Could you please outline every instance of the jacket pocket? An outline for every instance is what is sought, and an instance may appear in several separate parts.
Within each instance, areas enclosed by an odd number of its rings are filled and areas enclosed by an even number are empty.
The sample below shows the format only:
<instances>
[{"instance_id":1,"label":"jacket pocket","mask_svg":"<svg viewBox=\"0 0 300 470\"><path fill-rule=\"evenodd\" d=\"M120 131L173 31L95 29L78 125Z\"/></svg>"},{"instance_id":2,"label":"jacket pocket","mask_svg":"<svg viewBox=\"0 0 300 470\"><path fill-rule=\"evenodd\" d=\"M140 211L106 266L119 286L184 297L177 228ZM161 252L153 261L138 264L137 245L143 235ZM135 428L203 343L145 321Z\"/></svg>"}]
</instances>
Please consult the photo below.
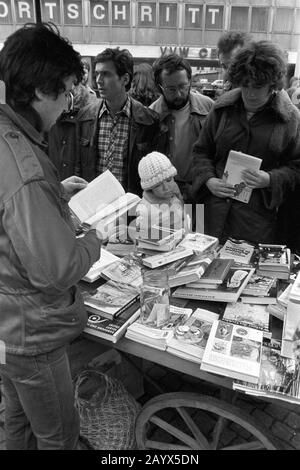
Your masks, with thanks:
<instances>
[{"instance_id":1,"label":"jacket pocket","mask_svg":"<svg viewBox=\"0 0 300 470\"><path fill-rule=\"evenodd\" d=\"M84 167L88 165L89 161L90 150L91 146L90 144L90 140L85 138L81 137L79 141L80 151L80 158L81 166Z\"/></svg>"}]
</instances>

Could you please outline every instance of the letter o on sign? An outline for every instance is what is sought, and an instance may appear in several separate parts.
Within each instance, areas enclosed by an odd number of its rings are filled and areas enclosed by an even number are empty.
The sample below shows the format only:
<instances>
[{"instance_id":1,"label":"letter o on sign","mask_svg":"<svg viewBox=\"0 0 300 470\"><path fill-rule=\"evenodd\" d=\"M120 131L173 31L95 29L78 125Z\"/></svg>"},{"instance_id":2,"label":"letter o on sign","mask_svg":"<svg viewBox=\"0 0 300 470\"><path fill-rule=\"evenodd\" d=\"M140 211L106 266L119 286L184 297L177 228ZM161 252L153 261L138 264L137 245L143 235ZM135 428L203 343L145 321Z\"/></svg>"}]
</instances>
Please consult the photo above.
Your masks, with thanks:
<instances>
[{"instance_id":1,"label":"letter o on sign","mask_svg":"<svg viewBox=\"0 0 300 470\"><path fill-rule=\"evenodd\" d=\"M205 48L201 48L199 52L199 57L202 58L206 58L208 55L208 50Z\"/></svg>"}]
</instances>

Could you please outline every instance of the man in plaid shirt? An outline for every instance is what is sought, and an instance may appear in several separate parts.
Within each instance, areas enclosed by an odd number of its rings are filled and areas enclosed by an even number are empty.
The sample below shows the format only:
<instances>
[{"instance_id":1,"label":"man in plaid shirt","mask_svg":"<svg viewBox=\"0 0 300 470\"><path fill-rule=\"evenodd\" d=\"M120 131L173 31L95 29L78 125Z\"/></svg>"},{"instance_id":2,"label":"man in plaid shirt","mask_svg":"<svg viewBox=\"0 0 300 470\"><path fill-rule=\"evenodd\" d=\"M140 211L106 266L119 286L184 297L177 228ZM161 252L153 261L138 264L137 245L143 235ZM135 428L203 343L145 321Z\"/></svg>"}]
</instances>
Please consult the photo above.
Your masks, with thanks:
<instances>
[{"instance_id":1,"label":"man in plaid shirt","mask_svg":"<svg viewBox=\"0 0 300 470\"><path fill-rule=\"evenodd\" d=\"M159 119L157 113L147 108L128 95L133 75L133 56L126 50L107 48L96 57L95 64L96 81L100 96L100 100L79 110L75 110L62 117L53 128L49 137L49 156L58 168L62 179L74 174L82 177L89 181L107 169L111 171L124 187L125 191L129 191L141 195L141 189L137 169L140 159L148 153L156 149L155 143L159 127Z\"/></svg>"}]
</instances>

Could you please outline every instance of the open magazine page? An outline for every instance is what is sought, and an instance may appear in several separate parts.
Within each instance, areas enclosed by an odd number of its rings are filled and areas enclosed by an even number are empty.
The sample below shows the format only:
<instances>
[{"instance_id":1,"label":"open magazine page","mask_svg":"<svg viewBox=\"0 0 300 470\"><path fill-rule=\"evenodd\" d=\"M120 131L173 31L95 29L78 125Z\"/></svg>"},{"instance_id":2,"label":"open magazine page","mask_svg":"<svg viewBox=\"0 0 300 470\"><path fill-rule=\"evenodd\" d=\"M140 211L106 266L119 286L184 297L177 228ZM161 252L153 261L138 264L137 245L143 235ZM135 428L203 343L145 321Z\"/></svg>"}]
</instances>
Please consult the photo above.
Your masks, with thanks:
<instances>
[{"instance_id":1,"label":"open magazine page","mask_svg":"<svg viewBox=\"0 0 300 470\"><path fill-rule=\"evenodd\" d=\"M89 183L86 188L85 188L73 196L69 202L69 206L81 222L84 222L96 213L116 199L125 194L125 192L122 186L109 170L107 170Z\"/></svg>"},{"instance_id":2,"label":"open magazine page","mask_svg":"<svg viewBox=\"0 0 300 470\"><path fill-rule=\"evenodd\" d=\"M206 348L204 354L201 369L211 371L243 380L247 380L251 382L257 383L259 378L261 354L263 335L262 331L242 326L232 324L222 321L218 321L213 324Z\"/></svg>"}]
</instances>

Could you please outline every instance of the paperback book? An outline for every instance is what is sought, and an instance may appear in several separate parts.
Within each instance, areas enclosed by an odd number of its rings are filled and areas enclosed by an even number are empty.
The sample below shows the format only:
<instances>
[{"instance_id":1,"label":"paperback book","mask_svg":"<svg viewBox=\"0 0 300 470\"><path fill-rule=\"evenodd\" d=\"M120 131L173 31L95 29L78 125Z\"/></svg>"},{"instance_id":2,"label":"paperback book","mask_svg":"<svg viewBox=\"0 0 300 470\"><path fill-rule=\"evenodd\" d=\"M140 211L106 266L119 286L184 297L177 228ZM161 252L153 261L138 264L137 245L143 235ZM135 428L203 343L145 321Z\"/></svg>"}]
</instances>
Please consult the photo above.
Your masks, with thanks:
<instances>
[{"instance_id":1,"label":"paperback book","mask_svg":"<svg viewBox=\"0 0 300 470\"><path fill-rule=\"evenodd\" d=\"M290 249L283 245L259 244L259 258L258 265L259 271L264 272L268 272L272 275L281 279L286 278L286 276L289 276L291 263L291 254ZM281 276L284 275L284 277Z\"/></svg>"},{"instance_id":2,"label":"paperback book","mask_svg":"<svg viewBox=\"0 0 300 470\"><path fill-rule=\"evenodd\" d=\"M139 287L142 283L141 264L138 258L133 255L127 255L122 258L118 258L114 263L112 263L102 270L101 275L104 279L113 281L119 283L124 283L130 285L134 287Z\"/></svg>"},{"instance_id":3,"label":"paperback book","mask_svg":"<svg viewBox=\"0 0 300 470\"><path fill-rule=\"evenodd\" d=\"M154 255L143 258L143 264L148 267L152 269L161 266L166 265L180 259L188 257L192 255L193 254L193 250L179 246L177 246L173 251Z\"/></svg>"},{"instance_id":4,"label":"paperback book","mask_svg":"<svg viewBox=\"0 0 300 470\"><path fill-rule=\"evenodd\" d=\"M137 247L141 248L160 251L168 251L173 249L182 239L184 235L184 229L180 229L176 230L166 227L152 225L150 228L150 233L148 238L144 238L139 235L137 239Z\"/></svg>"},{"instance_id":5,"label":"paperback book","mask_svg":"<svg viewBox=\"0 0 300 470\"><path fill-rule=\"evenodd\" d=\"M173 336L167 341L167 352L191 361L198 363L200 363L204 352L213 322L218 319L219 315L210 311L199 308L198 307L186 321L176 326Z\"/></svg>"},{"instance_id":6,"label":"paperback book","mask_svg":"<svg viewBox=\"0 0 300 470\"><path fill-rule=\"evenodd\" d=\"M205 287L207 285L222 284L225 278L233 264L234 263L233 259L226 259L216 258L212 260L211 264L209 264L207 268L199 280L196 281L197 285Z\"/></svg>"},{"instance_id":7,"label":"paperback book","mask_svg":"<svg viewBox=\"0 0 300 470\"><path fill-rule=\"evenodd\" d=\"M223 259L233 259L235 263L245 264L249 264L254 253L255 247L243 240L237 240L229 238L222 247L219 251L219 257Z\"/></svg>"},{"instance_id":8,"label":"paperback book","mask_svg":"<svg viewBox=\"0 0 300 470\"><path fill-rule=\"evenodd\" d=\"M113 281L109 281L92 291L87 291L83 290L82 293L85 305L88 306L88 312L97 313L106 318L111 319L119 315L127 308L138 299L139 295L137 289L125 284L121 284Z\"/></svg>"},{"instance_id":9,"label":"paperback book","mask_svg":"<svg viewBox=\"0 0 300 470\"><path fill-rule=\"evenodd\" d=\"M78 219L80 223L88 227L100 221L105 225L113 222L120 216L137 205L140 200L139 196L131 193L125 193L122 186L109 170L105 171L89 183L85 188L74 195L69 202L69 207Z\"/></svg>"},{"instance_id":10,"label":"paperback book","mask_svg":"<svg viewBox=\"0 0 300 470\"><path fill-rule=\"evenodd\" d=\"M261 330L270 333L270 316L267 310L265 305L258 305L249 303L245 304L239 301L235 303L228 303L226 307L223 315L222 320L230 322L235 324L249 327Z\"/></svg>"},{"instance_id":11,"label":"paperback book","mask_svg":"<svg viewBox=\"0 0 300 470\"><path fill-rule=\"evenodd\" d=\"M243 177L242 172L247 169L257 171L259 170L262 162L262 159L240 152L234 150L230 150L227 160L225 168L223 177L225 181L229 184L233 185L235 190L235 194L232 198L239 201L244 203L248 203L250 199L252 193L252 189L247 186L245 182Z\"/></svg>"},{"instance_id":12,"label":"paperback book","mask_svg":"<svg viewBox=\"0 0 300 470\"><path fill-rule=\"evenodd\" d=\"M204 286L198 287L200 288L186 286L177 288L173 294L174 297L186 298L190 299L226 302L236 302L238 299L245 286L255 271L254 268L239 268L231 267L222 284L216 285L216 289L209 289Z\"/></svg>"},{"instance_id":13,"label":"paperback book","mask_svg":"<svg viewBox=\"0 0 300 470\"><path fill-rule=\"evenodd\" d=\"M242 293L241 298L242 302L246 303L263 304L275 304L277 300L277 290L278 282L277 278L271 277L261 276L256 273L250 278Z\"/></svg>"},{"instance_id":14,"label":"paperback book","mask_svg":"<svg viewBox=\"0 0 300 470\"><path fill-rule=\"evenodd\" d=\"M263 396L286 401L291 403L300 404L300 374L295 360L282 356L280 352L281 348L280 341L271 340L270 342L264 341L262 349L262 354L260 374L258 384L249 383L244 381L234 381L233 385L233 389L243 391L248 394L258 396Z\"/></svg>"},{"instance_id":15,"label":"paperback book","mask_svg":"<svg viewBox=\"0 0 300 470\"><path fill-rule=\"evenodd\" d=\"M93 282L100 278L102 270L112 263L118 260L119 258L103 248L101 248L100 259L94 263L88 272L82 279L84 281L89 282Z\"/></svg>"},{"instance_id":16,"label":"paperback book","mask_svg":"<svg viewBox=\"0 0 300 470\"><path fill-rule=\"evenodd\" d=\"M169 272L169 286L173 287L190 283L191 282L198 281L205 273L208 267L212 262L216 253L209 253L206 255L198 256L198 260L196 264L193 259L180 269L173 275Z\"/></svg>"},{"instance_id":17,"label":"paperback book","mask_svg":"<svg viewBox=\"0 0 300 470\"><path fill-rule=\"evenodd\" d=\"M84 330L84 333L102 338L103 339L116 343L125 333L128 326L138 318L140 314L139 307L139 302L135 302L118 316L117 318L110 319L104 318L101 314L93 313L89 315L87 325Z\"/></svg>"},{"instance_id":18,"label":"paperback book","mask_svg":"<svg viewBox=\"0 0 300 470\"><path fill-rule=\"evenodd\" d=\"M192 309L177 307L170 304L170 316L167 321L162 324L157 325L156 321L150 321L147 323L142 323L140 319L131 324L126 333L126 338L152 347L157 349L164 350L166 349L167 341L173 336L173 332L176 327L186 321L192 313Z\"/></svg>"},{"instance_id":19,"label":"paperback book","mask_svg":"<svg viewBox=\"0 0 300 470\"><path fill-rule=\"evenodd\" d=\"M206 371L253 383L258 383L260 371L260 365L263 336L263 331L243 326L233 324L220 320L213 323L202 360L200 368Z\"/></svg>"},{"instance_id":20,"label":"paperback book","mask_svg":"<svg viewBox=\"0 0 300 470\"><path fill-rule=\"evenodd\" d=\"M194 254L202 254L217 248L219 242L218 238L200 233L188 233L180 243L179 246L189 249L193 250Z\"/></svg>"}]
</instances>

